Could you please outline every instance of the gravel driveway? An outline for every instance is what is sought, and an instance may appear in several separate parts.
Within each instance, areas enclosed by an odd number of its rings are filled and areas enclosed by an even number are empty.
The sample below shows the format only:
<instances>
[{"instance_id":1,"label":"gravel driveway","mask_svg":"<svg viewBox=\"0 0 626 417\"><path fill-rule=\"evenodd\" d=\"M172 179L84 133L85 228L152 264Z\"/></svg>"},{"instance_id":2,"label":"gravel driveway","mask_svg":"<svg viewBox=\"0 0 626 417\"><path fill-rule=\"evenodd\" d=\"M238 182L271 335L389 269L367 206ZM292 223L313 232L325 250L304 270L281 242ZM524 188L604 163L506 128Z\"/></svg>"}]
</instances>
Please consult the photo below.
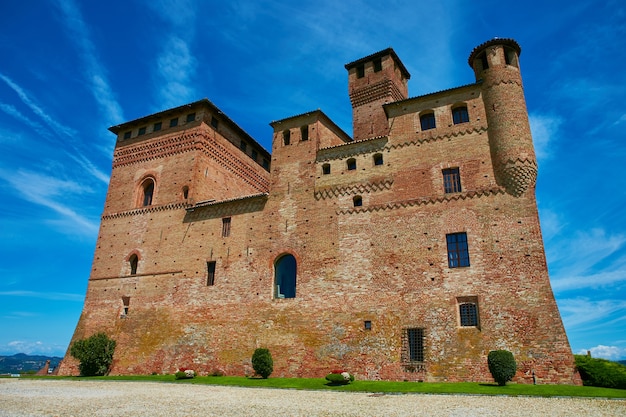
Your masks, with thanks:
<instances>
[{"instance_id":1,"label":"gravel driveway","mask_svg":"<svg viewBox=\"0 0 626 417\"><path fill-rule=\"evenodd\" d=\"M626 416L626 401L599 399L513 397L491 396L404 394L388 395L323 391L309 391L140 382L106 381L85 381L17 379L0 379L0 416L226 416L260 416L264 417L297 416L359 417L372 416L457 416L461 417L476 416Z\"/></svg>"}]
</instances>

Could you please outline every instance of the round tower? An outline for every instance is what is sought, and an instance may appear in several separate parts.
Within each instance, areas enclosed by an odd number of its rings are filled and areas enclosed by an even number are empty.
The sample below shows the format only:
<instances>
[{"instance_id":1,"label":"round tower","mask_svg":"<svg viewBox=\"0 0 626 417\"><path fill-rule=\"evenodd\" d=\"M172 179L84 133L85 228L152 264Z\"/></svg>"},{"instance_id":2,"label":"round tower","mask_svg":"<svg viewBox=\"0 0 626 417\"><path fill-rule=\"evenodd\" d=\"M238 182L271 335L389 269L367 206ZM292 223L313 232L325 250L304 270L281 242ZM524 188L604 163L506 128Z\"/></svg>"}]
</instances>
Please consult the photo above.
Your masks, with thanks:
<instances>
[{"instance_id":1,"label":"round tower","mask_svg":"<svg viewBox=\"0 0 626 417\"><path fill-rule=\"evenodd\" d=\"M482 94L487 118L489 141L496 182L514 196L520 196L534 187L537 174L537 166L523 90L522 81L519 65L520 46L512 39L501 39L495 38L474 48L469 57L468 63L474 70L477 82L482 82Z\"/></svg>"}]
</instances>

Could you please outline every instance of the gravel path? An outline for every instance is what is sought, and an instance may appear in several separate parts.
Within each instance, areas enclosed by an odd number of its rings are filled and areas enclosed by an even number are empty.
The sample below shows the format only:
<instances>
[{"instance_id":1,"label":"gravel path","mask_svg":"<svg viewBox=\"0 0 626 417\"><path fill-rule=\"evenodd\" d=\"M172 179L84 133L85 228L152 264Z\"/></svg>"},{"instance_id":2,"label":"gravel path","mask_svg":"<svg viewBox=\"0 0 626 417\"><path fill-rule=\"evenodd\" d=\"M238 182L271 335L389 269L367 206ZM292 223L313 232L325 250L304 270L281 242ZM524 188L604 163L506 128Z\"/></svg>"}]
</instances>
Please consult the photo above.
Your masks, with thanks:
<instances>
[{"instance_id":1,"label":"gravel path","mask_svg":"<svg viewBox=\"0 0 626 417\"><path fill-rule=\"evenodd\" d=\"M392 416L456 416L460 417L479 416L626 416L626 401L620 400L566 398L547 398L413 394L397 395L384 395L322 391L308 391L139 382L0 379L0 416L194 416L198 415L211 416L311 417L316 416L339 417Z\"/></svg>"}]
</instances>

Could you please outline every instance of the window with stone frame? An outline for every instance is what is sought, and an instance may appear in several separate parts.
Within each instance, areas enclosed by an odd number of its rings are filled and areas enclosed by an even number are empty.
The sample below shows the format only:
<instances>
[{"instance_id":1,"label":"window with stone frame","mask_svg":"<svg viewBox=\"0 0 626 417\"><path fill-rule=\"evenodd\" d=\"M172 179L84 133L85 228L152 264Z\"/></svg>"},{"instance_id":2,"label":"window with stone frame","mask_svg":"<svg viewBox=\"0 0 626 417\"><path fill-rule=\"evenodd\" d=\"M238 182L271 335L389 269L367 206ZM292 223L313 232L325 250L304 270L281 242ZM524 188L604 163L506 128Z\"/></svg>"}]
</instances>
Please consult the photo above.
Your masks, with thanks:
<instances>
[{"instance_id":1,"label":"window with stone frame","mask_svg":"<svg viewBox=\"0 0 626 417\"><path fill-rule=\"evenodd\" d=\"M140 187L141 191L141 206L148 206L152 205L153 201L155 185L154 179L150 178L146 178L142 183Z\"/></svg>"},{"instance_id":2,"label":"window with stone frame","mask_svg":"<svg viewBox=\"0 0 626 417\"><path fill-rule=\"evenodd\" d=\"M275 272L274 287L274 295L276 299L296 298L297 263L295 257L290 254L285 254L278 257L274 265Z\"/></svg>"}]
</instances>

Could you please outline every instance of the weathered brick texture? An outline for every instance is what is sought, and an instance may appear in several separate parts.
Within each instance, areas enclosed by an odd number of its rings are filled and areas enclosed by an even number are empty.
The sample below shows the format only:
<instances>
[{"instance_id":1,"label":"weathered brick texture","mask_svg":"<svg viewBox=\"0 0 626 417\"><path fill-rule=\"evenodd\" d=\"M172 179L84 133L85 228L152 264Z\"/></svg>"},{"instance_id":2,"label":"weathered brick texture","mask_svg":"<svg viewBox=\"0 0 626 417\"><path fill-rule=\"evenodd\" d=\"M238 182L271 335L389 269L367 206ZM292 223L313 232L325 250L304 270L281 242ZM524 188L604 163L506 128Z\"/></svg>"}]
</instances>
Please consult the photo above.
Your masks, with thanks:
<instances>
[{"instance_id":1,"label":"weathered brick texture","mask_svg":"<svg viewBox=\"0 0 626 417\"><path fill-rule=\"evenodd\" d=\"M111 128L118 137L111 178L84 308L73 341L103 330L118 342L111 373L118 374L170 373L183 365L205 374L217 369L236 376L252 373L250 359L255 347L268 347L273 354L276 376L322 377L333 368L346 368L358 378L441 381L491 381L486 359L490 349L510 349L520 366L515 381L531 383L533 371L539 383L580 383L549 281L534 192L536 165L518 66L519 47L513 40L494 40L477 47L470 57L477 83L407 99L408 72L390 48L347 65L354 118L354 141L319 110L271 123L274 131L271 156L206 99ZM296 257L296 297L280 298L275 277L275 262L287 253ZM449 267L446 234L466 232L470 266ZM461 191L445 193L443 169L459 168ZM461 322L460 304L475 305L477 323ZM422 131L419 116L434 111L437 127ZM77 374L76 362L67 354L60 368L60 374ZM408 328L424 329L420 346L409 346ZM156 183L151 203L143 206L146 177ZM465 106L468 119L455 124L452 111ZM164 127L171 118L191 121L172 128ZM210 262L215 262L214 283L208 286ZM162 120L164 128L153 132L149 126ZM146 136L136 134L141 126L148 126ZM224 218L230 218L229 230L225 230Z\"/></svg>"}]
</instances>

